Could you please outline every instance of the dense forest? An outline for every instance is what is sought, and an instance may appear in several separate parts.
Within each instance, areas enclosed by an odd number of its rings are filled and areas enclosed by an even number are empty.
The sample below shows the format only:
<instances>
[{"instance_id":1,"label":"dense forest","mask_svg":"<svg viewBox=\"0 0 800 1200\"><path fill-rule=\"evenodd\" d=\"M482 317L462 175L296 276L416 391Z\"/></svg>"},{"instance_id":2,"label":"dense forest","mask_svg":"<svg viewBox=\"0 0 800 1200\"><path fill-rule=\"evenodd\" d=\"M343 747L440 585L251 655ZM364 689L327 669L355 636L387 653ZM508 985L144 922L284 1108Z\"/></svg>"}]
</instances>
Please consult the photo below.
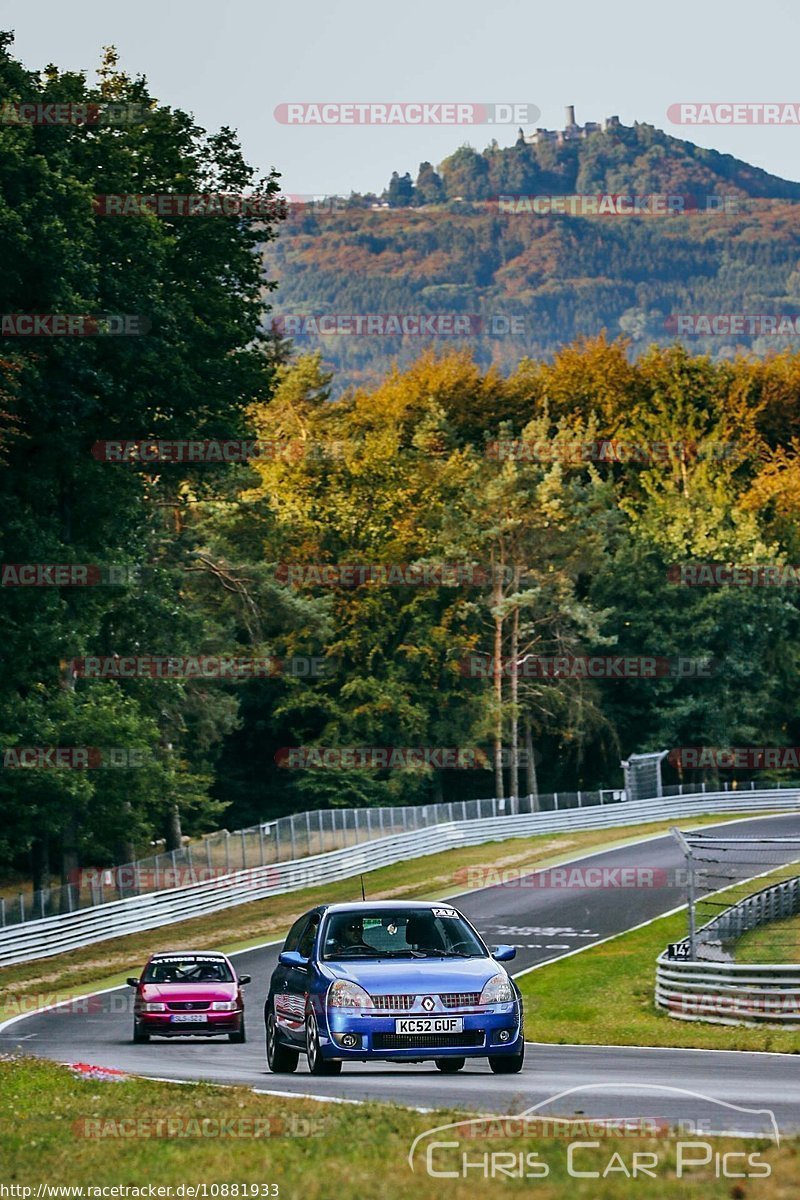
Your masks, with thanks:
<instances>
[{"instance_id":1,"label":"dense forest","mask_svg":"<svg viewBox=\"0 0 800 1200\"><path fill-rule=\"evenodd\" d=\"M190 219L147 212L117 220L96 214L95 194L216 192L276 196L278 179L255 179L229 129L207 135L185 113L163 107L107 54L97 87L54 68L33 77L16 62L7 36L0 57L0 90L14 101L140 104L148 120L123 127L0 125L0 226L2 313L138 314L147 319L140 336L5 338L1 354L0 481L2 492L0 871L32 872L37 884L77 864L125 860L150 842L320 806L399 803L619 784L619 758L638 749L796 743L798 604L791 587L686 586L679 578L682 563L792 564L800 552L800 357L790 352L715 360L682 347L598 336L581 338L549 355L507 354L503 372L464 347L415 345L415 362L384 366L376 383L342 390L321 355L263 331L274 282L301 289L335 279L355 311L405 311L418 290L439 311L494 281L508 303L549 291L554 332L561 311L581 325L597 291L638 264L637 304L658 302L645 249L673 239L662 261L680 290L691 270L717 288L710 266L724 239L707 225L641 228L637 251L628 224L524 223L484 244L496 215L400 213L336 213L315 233L313 212L281 220ZM762 278L765 292L788 269L793 214L781 208L761 239L726 226L726 297ZM267 661L269 670L233 680L148 673L90 678L76 664L141 656ZM102 455L98 443L190 440L200 445L245 438L256 449L234 463ZM353 747L471 749L480 752L470 768L436 762L381 769L346 762ZM31 746L132 752L92 768L18 764ZM620 679L560 667L586 658L648 658L668 667ZM20 564L88 565L89 587L55 576L21 587ZM336 769L301 765L308 747L343 751ZM586 310L575 300L574 278L585 271ZM696 260L687 244L692 228L709 258ZM385 257L395 262L390 275L364 266ZM551 663L539 670L506 669L524 662ZM518 773L514 748L529 751Z\"/></svg>"}]
</instances>

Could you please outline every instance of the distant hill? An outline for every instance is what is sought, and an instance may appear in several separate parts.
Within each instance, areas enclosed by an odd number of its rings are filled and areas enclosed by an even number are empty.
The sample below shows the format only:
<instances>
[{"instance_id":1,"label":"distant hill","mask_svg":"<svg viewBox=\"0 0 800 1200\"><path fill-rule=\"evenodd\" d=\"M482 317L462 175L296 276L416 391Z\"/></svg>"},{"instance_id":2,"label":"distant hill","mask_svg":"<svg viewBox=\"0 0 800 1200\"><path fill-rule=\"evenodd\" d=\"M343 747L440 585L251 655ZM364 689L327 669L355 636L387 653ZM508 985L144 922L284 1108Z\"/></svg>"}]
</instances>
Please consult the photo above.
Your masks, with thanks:
<instances>
[{"instance_id":1,"label":"distant hill","mask_svg":"<svg viewBox=\"0 0 800 1200\"><path fill-rule=\"evenodd\" d=\"M435 314L434 334L391 336L374 328L393 330L392 321L372 322L372 333L317 334L314 321L284 323L287 334L299 328L298 349L320 348L337 373L337 389L381 376L392 359L407 363L429 341L456 340L473 347L477 360L507 369L525 355L549 356L560 344L602 331L632 338L632 353L650 343L674 340L678 315L694 314L800 315L800 184L784 180L727 155L700 148L642 123L563 140L489 147L481 153L462 146L436 169L423 163L416 181L395 175L381 201L360 197L292 208L278 239L264 250L268 276L280 282L268 299L276 316L328 316L328 327L345 327L358 315ZM716 357L800 346L788 322L779 338L760 320L732 324L732 332L687 336L690 348ZM449 334L453 314L462 316L463 336ZM638 197L639 214L629 213L630 204L618 197ZM590 212L599 197L599 215Z\"/></svg>"}]
</instances>

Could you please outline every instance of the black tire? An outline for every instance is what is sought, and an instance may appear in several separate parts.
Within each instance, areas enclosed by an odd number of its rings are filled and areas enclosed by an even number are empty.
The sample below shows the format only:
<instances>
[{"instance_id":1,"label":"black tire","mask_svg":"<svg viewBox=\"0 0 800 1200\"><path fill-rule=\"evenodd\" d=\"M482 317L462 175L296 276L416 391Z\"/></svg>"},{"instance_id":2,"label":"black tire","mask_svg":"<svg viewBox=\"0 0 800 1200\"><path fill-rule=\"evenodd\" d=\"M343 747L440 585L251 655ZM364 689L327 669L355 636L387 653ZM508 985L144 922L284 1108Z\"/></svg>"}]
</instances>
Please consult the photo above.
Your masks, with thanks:
<instances>
[{"instance_id":1,"label":"black tire","mask_svg":"<svg viewBox=\"0 0 800 1200\"><path fill-rule=\"evenodd\" d=\"M455 1073L463 1069L466 1061L465 1057L445 1057L435 1059L435 1064L439 1071L443 1073Z\"/></svg>"},{"instance_id":2,"label":"black tire","mask_svg":"<svg viewBox=\"0 0 800 1200\"><path fill-rule=\"evenodd\" d=\"M511 1074L521 1072L524 1061L524 1040L521 1044L519 1053L515 1055L507 1055L489 1056L489 1064L492 1071L499 1074Z\"/></svg>"},{"instance_id":3,"label":"black tire","mask_svg":"<svg viewBox=\"0 0 800 1200\"><path fill-rule=\"evenodd\" d=\"M240 1044L246 1042L246 1030L244 1013L242 1013L238 1029L229 1033L228 1037L230 1042Z\"/></svg>"},{"instance_id":4,"label":"black tire","mask_svg":"<svg viewBox=\"0 0 800 1200\"><path fill-rule=\"evenodd\" d=\"M316 1018L313 1011L309 1011L306 1018L306 1043L309 1072L316 1076L327 1076L340 1074L342 1067L342 1061L326 1060L321 1056Z\"/></svg>"},{"instance_id":5,"label":"black tire","mask_svg":"<svg viewBox=\"0 0 800 1200\"><path fill-rule=\"evenodd\" d=\"M149 1043L150 1039L150 1035L142 1029L140 1022L134 1020L133 1033L132 1041L137 1044Z\"/></svg>"},{"instance_id":6,"label":"black tire","mask_svg":"<svg viewBox=\"0 0 800 1200\"><path fill-rule=\"evenodd\" d=\"M299 1052L285 1046L278 1040L274 1014L270 1013L267 1019L266 1032L266 1043L267 1065L272 1073L292 1073L296 1070L299 1059Z\"/></svg>"}]
</instances>

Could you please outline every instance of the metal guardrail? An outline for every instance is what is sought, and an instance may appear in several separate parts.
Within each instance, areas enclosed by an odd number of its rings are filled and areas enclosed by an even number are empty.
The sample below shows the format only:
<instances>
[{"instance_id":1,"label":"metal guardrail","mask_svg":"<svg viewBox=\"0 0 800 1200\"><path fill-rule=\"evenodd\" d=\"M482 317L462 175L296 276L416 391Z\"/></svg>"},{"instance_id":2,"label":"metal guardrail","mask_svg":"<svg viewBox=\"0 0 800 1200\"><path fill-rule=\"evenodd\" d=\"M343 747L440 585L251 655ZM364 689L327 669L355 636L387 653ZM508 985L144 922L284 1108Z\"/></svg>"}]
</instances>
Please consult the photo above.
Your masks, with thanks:
<instances>
[{"instance_id":1,"label":"metal guardrail","mask_svg":"<svg viewBox=\"0 0 800 1200\"><path fill-rule=\"evenodd\" d=\"M370 843L327 852L304 859L252 868L196 884L117 901L0 930L0 966L64 953L100 941L184 921L243 903L347 878L359 873L449 849L507 839L554 832L610 828L692 815L780 809L800 812L800 789L783 789L735 793L695 794L666 801L662 798L559 811L499 816L478 821L453 821L412 832L380 838Z\"/></svg>"},{"instance_id":2,"label":"metal guardrail","mask_svg":"<svg viewBox=\"0 0 800 1200\"><path fill-rule=\"evenodd\" d=\"M296 813L233 832L224 829L185 844L180 850L160 853L122 865L78 870L68 883L9 898L0 897L0 928L160 891L226 876L238 870L278 864L444 823L599 806L629 801L623 788L594 791L567 791L505 799L477 799L416 806L389 806L369 808L333 808ZM727 783L721 788L691 785L664 786L662 796L722 792L764 791L752 781L748 784ZM800 785L784 782L783 789Z\"/></svg>"},{"instance_id":3,"label":"metal guardrail","mask_svg":"<svg viewBox=\"0 0 800 1200\"><path fill-rule=\"evenodd\" d=\"M724 1024L761 1023L765 1022L800 1027L800 964L754 964L710 961L706 959L690 961L669 957L666 952L657 959L655 1003L675 1018ZM719 943L734 940L762 924L796 915L800 910L800 876L767 887L727 909L697 932ZM687 940L677 945L689 945Z\"/></svg>"},{"instance_id":4,"label":"metal guardrail","mask_svg":"<svg viewBox=\"0 0 800 1200\"><path fill-rule=\"evenodd\" d=\"M607 790L564 792L502 800L485 798L424 805L321 809L296 813L233 832L223 829L186 844L179 850L161 853L121 865L77 870L67 883L0 900L0 927L67 913L102 904L222 877L238 870L273 865L368 842L397 833L404 833L458 820L481 820L493 817L603 805L624 800L624 791Z\"/></svg>"}]
</instances>

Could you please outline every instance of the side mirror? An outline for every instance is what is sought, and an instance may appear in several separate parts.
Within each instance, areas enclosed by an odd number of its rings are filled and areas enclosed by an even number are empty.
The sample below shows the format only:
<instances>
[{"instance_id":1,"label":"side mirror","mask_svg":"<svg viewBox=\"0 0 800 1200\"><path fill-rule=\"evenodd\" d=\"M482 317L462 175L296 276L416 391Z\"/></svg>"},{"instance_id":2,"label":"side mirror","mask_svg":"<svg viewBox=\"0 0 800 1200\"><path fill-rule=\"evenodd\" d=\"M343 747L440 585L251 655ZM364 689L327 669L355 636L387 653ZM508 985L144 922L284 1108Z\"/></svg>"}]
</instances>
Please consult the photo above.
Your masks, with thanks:
<instances>
[{"instance_id":1,"label":"side mirror","mask_svg":"<svg viewBox=\"0 0 800 1200\"><path fill-rule=\"evenodd\" d=\"M239 976L238 981L240 986L250 983L252 978L250 974L244 974Z\"/></svg>"},{"instance_id":2,"label":"side mirror","mask_svg":"<svg viewBox=\"0 0 800 1200\"><path fill-rule=\"evenodd\" d=\"M516 947L502 944L494 947L492 951L492 956L496 961L501 962L510 961L516 957Z\"/></svg>"},{"instance_id":3,"label":"side mirror","mask_svg":"<svg viewBox=\"0 0 800 1200\"><path fill-rule=\"evenodd\" d=\"M284 966L306 970L308 963L308 959L303 957L298 951L282 951L279 955L278 962Z\"/></svg>"},{"instance_id":4,"label":"side mirror","mask_svg":"<svg viewBox=\"0 0 800 1200\"><path fill-rule=\"evenodd\" d=\"M139 983L139 978L135 977L128 977L126 981L127 985L134 987L138 987Z\"/></svg>"}]
</instances>

